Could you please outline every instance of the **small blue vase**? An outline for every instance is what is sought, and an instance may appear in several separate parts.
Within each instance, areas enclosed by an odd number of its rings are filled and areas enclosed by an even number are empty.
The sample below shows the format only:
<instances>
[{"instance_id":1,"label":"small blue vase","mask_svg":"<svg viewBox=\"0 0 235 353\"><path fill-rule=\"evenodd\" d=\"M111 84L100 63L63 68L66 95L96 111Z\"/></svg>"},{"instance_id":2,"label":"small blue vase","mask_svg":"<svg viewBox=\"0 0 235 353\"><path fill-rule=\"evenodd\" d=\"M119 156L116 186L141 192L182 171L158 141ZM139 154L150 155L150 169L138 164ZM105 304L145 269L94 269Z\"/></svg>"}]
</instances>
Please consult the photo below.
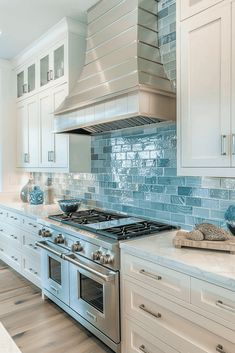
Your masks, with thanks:
<instances>
[{"instance_id":1,"label":"small blue vase","mask_svg":"<svg viewBox=\"0 0 235 353\"><path fill-rule=\"evenodd\" d=\"M30 198L29 196L30 202L30 204L33 205L38 205L43 204L44 198L43 192L40 188L39 186L34 186L32 191L30 193Z\"/></svg>"}]
</instances>

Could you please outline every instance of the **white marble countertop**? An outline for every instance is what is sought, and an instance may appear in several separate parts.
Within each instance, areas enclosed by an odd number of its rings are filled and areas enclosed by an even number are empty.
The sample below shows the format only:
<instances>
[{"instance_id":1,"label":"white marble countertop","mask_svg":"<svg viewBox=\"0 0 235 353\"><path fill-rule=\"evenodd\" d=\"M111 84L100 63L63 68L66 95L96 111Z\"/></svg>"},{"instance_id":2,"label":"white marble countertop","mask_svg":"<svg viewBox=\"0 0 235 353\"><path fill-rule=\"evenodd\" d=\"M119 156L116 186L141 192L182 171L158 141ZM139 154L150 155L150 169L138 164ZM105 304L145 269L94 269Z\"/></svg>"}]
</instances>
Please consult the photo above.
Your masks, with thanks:
<instances>
[{"instance_id":1,"label":"white marble countertop","mask_svg":"<svg viewBox=\"0 0 235 353\"><path fill-rule=\"evenodd\" d=\"M178 249L173 246L172 241L177 231L173 231L171 232L166 232L146 238L141 238L129 241L123 241L120 246L124 250L133 255L143 258L161 265L189 275L198 278L234 291L235 291L235 255L227 253L208 250L186 248Z\"/></svg>"},{"instance_id":2,"label":"white marble countertop","mask_svg":"<svg viewBox=\"0 0 235 353\"><path fill-rule=\"evenodd\" d=\"M61 210L59 208L58 204L56 203L52 205L32 205L25 203L24 203L19 199L18 195L7 193L0 193L0 207L2 207L13 211L18 213L35 219L48 217L46 216L53 214L61 213Z\"/></svg>"}]
</instances>

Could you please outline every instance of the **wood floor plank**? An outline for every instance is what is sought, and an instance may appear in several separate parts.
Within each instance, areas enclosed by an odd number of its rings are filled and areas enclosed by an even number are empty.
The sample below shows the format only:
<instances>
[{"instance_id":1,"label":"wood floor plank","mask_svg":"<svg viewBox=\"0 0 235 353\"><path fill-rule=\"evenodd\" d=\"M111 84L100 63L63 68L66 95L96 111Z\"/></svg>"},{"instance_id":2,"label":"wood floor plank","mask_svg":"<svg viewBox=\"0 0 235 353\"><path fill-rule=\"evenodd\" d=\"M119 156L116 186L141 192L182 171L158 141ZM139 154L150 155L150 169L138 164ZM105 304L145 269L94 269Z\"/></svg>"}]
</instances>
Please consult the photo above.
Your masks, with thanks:
<instances>
[{"instance_id":1,"label":"wood floor plank","mask_svg":"<svg viewBox=\"0 0 235 353\"><path fill-rule=\"evenodd\" d=\"M112 351L61 309L49 300L45 301L42 300L40 290L22 277L2 262L0 260L0 320L23 353L112 353Z\"/></svg>"}]
</instances>

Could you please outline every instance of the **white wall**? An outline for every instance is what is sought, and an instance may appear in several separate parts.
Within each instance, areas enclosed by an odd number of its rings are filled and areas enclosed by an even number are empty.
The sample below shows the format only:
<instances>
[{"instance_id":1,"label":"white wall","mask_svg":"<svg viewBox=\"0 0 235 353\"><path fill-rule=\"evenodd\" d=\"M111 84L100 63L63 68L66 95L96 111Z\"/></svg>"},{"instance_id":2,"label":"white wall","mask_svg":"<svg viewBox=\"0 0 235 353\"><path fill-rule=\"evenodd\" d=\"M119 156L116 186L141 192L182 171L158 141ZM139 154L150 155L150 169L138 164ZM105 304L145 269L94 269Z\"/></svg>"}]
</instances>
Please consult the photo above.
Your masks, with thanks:
<instances>
[{"instance_id":1,"label":"white wall","mask_svg":"<svg viewBox=\"0 0 235 353\"><path fill-rule=\"evenodd\" d=\"M22 182L22 175L16 172L15 165L16 167L16 127L15 120L16 116L15 111L15 106L14 77L11 65L10 65L9 61L0 59L0 192L14 192L19 190L19 186Z\"/></svg>"}]
</instances>

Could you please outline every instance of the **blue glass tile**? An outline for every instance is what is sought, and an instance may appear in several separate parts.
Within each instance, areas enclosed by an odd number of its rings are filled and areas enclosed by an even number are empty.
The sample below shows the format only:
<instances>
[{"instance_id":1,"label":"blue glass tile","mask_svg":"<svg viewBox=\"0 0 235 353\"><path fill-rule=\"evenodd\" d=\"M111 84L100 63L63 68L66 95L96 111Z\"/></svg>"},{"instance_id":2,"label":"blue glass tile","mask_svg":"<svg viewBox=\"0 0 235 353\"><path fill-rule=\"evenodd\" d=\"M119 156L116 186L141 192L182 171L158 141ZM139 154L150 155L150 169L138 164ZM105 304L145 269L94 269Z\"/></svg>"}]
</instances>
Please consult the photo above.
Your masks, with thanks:
<instances>
[{"instance_id":1,"label":"blue glass tile","mask_svg":"<svg viewBox=\"0 0 235 353\"><path fill-rule=\"evenodd\" d=\"M211 198L220 199L229 199L229 192L228 190L220 189L210 189L210 190L209 194Z\"/></svg>"},{"instance_id":2,"label":"blue glass tile","mask_svg":"<svg viewBox=\"0 0 235 353\"><path fill-rule=\"evenodd\" d=\"M203 206L202 205L202 200L201 198L187 197L186 198L186 205L194 206L199 207ZM205 207L207 207L206 205Z\"/></svg>"}]
</instances>

